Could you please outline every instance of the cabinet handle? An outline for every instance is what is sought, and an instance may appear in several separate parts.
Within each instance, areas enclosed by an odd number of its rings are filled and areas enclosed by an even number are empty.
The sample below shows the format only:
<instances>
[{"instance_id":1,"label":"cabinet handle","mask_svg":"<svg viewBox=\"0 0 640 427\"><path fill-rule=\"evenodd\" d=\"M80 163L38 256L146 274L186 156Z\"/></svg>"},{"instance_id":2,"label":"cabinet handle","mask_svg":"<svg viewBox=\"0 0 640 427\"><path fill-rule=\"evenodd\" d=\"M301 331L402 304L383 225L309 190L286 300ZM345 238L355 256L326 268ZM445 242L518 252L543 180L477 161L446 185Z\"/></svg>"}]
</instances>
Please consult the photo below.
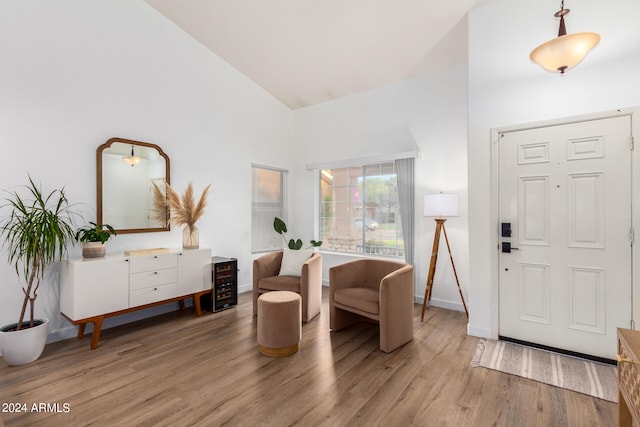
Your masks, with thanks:
<instances>
[{"instance_id":1,"label":"cabinet handle","mask_svg":"<svg viewBox=\"0 0 640 427\"><path fill-rule=\"evenodd\" d=\"M158 289L157 287L152 290L156 291L158 290Z\"/></svg>"},{"instance_id":2,"label":"cabinet handle","mask_svg":"<svg viewBox=\"0 0 640 427\"><path fill-rule=\"evenodd\" d=\"M157 259L159 257L156 255L155 254L154 259Z\"/></svg>"},{"instance_id":3,"label":"cabinet handle","mask_svg":"<svg viewBox=\"0 0 640 427\"><path fill-rule=\"evenodd\" d=\"M156 271L155 270L153 274L158 275L156 274L160 274Z\"/></svg>"}]
</instances>

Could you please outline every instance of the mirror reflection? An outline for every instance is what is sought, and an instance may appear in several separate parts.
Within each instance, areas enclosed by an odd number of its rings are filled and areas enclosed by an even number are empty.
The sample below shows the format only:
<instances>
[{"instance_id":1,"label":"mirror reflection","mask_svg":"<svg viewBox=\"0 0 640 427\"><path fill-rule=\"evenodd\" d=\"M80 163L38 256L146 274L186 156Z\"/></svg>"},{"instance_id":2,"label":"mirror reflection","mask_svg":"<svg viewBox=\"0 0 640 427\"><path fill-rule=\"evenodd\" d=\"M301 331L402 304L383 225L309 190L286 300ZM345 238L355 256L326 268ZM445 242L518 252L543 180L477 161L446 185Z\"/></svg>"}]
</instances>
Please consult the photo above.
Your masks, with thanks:
<instances>
[{"instance_id":1,"label":"mirror reflection","mask_svg":"<svg viewBox=\"0 0 640 427\"><path fill-rule=\"evenodd\" d=\"M97 221L101 224L109 224L115 228L118 233L128 233L169 231L166 215L159 214L157 195L154 201L154 185L160 190L160 194L166 195L166 186L170 181L169 157L156 144L118 138L111 138L97 149ZM167 204L165 199L162 203Z\"/></svg>"}]
</instances>

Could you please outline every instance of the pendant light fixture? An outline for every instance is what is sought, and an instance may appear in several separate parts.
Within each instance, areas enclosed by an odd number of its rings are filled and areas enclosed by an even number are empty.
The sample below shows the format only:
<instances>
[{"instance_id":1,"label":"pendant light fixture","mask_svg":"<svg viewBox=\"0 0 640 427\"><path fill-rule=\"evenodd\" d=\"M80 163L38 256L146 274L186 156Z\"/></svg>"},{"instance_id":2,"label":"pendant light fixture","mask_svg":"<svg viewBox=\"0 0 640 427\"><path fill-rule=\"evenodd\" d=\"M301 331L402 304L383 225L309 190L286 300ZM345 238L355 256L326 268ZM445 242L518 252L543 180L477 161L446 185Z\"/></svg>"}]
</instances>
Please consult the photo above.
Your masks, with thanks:
<instances>
[{"instance_id":1,"label":"pendant light fixture","mask_svg":"<svg viewBox=\"0 0 640 427\"><path fill-rule=\"evenodd\" d=\"M134 151L134 147L132 144L131 151L131 155L123 157L123 160L132 167L136 165L141 161L141 157L137 156L135 156Z\"/></svg>"},{"instance_id":2,"label":"pendant light fixture","mask_svg":"<svg viewBox=\"0 0 640 427\"><path fill-rule=\"evenodd\" d=\"M572 68L579 63L600 40L600 35L592 32L584 32L571 34L567 35L564 18L571 10L564 8L564 0L561 1L561 9L553 15L560 18L558 37L544 43L534 49L530 55L530 59L540 65L545 69L552 72L560 72L562 75L568 69Z\"/></svg>"}]
</instances>

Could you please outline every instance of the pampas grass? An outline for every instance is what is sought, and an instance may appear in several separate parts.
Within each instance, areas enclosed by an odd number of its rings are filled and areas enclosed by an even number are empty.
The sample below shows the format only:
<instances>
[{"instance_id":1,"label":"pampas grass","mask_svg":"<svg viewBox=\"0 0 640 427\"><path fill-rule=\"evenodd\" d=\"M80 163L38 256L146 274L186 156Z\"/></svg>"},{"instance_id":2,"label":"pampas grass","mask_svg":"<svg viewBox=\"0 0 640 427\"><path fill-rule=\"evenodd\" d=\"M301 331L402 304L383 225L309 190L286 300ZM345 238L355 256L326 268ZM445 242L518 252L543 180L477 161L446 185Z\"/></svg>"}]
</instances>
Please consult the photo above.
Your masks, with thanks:
<instances>
[{"instance_id":1,"label":"pampas grass","mask_svg":"<svg viewBox=\"0 0 640 427\"><path fill-rule=\"evenodd\" d=\"M171 211L170 222L176 225L185 225L192 231L196 222L203 216L207 203L207 197L210 186L210 184L204 189L197 203L195 201L193 194L193 187L191 181L181 196L167 184L168 203Z\"/></svg>"},{"instance_id":2,"label":"pampas grass","mask_svg":"<svg viewBox=\"0 0 640 427\"><path fill-rule=\"evenodd\" d=\"M167 224L169 216L169 208L168 199L165 191L161 190L159 186L154 182L152 186L153 188L153 201L151 209L151 214L152 220L161 224L164 228ZM166 189L166 182L164 184Z\"/></svg>"},{"instance_id":3,"label":"pampas grass","mask_svg":"<svg viewBox=\"0 0 640 427\"><path fill-rule=\"evenodd\" d=\"M194 196L192 182L189 183L181 197L168 183L166 186L166 198L162 191L154 183L154 204L153 209L154 215L154 219L161 221L167 222L167 215L170 211L169 222L174 225L184 225L192 231L196 223L204 214L207 203L208 192L211 184L207 185L196 203Z\"/></svg>"}]
</instances>

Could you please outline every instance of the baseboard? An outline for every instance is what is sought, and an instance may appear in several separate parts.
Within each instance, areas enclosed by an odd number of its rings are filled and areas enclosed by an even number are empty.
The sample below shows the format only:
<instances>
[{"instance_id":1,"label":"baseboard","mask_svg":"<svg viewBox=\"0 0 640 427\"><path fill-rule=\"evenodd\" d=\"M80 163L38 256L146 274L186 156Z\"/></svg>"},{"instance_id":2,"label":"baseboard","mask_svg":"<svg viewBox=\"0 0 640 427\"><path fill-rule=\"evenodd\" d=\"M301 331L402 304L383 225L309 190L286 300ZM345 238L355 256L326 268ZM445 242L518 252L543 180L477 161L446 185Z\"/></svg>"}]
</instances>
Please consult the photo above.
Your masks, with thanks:
<instances>
[{"instance_id":1,"label":"baseboard","mask_svg":"<svg viewBox=\"0 0 640 427\"><path fill-rule=\"evenodd\" d=\"M54 331L53 331L48 334L46 342L47 344L68 339L70 338L77 337L77 333L78 331L77 326L68 326Z\"/></svg>"},{"instance_id":2,"label":"baseboard","mask_svg":"<svg viewBox=\"0 0 640 427\"><path fill-rule=\"evenodd\" d=\"M253 287L252 283L246 283L248 284L243 284L238 286L238 294L250 291L253 291Z\"/></svg>"},{"instance_id":3,"label":"baseboard","mask_svg":"<svg viewBox=\"0 0 640 427\"><path fill-rule=\"evenodd\" d=\"M467 326L467 334L471 336L482 338L491 339L497 339L498 337L497 336L493 336L491 329L487 328L479 327L473 325L469 323Z\"/></svg>"},{"instance_id":4,"label":"baseboard","mask_svg":"<svg viewBox=\"0 0 640 427\"><path fill-rule=\"evenodd\" d=\"M435 307L452 310L463 312L465 311L462 303L453 301L439 299L435 298L431 298L429 305L431 307ZM424 297L414 296L414 303L422 305L423 303Z\"/></svg>"}]
</instances>

